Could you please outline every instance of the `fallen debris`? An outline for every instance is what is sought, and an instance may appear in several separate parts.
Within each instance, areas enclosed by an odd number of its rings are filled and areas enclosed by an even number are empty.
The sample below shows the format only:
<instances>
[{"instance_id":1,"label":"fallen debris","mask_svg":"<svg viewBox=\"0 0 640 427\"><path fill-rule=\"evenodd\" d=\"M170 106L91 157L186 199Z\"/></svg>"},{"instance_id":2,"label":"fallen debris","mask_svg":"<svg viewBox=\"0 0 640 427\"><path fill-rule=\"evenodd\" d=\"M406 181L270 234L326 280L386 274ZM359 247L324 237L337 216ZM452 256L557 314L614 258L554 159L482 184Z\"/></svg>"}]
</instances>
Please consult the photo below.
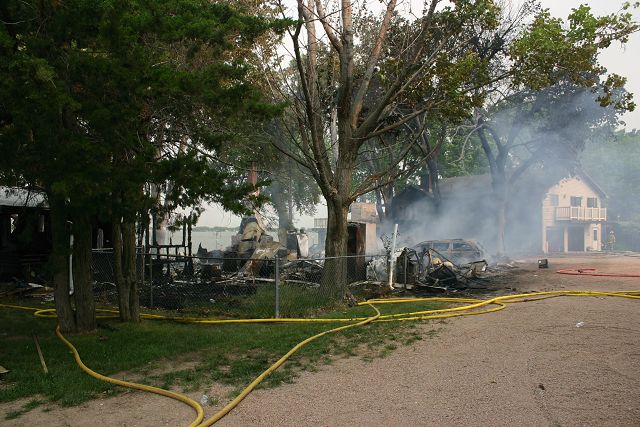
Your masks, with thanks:
<instances>
[{"instance_id":1,"label":"fallen debris","mask_svg":"<svg viewBox=\"0 0 640 427\"><path fill-rule=\"evenodd\" d=\"M33 337L36 347L41 364L42 367L45 374L48 374L48 369L40 346L39 341L36 335L34 333Z\"/></svg>"},{"instance_id":2,"label":"fallen debris","mask_svg":"<svg viewBox=\"0 0 640 427\"><path fill-rule=\"evenodd\" d=\"M488 269L488 263L484 259L470 262L465 264L456 264L436 250L428 247L422 253L413 248L405 247L395 251L394 289L410 290L414 289L419 290L439 292L453 291L470 288L477 289L484 289L487 285L482 281ZM367 281L385 281L388 276L389 261L383 258L379 258L371 261L367 266Z\"/></svg>"},{"instance_id":3,"label":"fallen debris","mask_svg":"<svg viewBox=\"0 0 640 427\"><path fill-rule=\"evenodd\" d=\"M28 282L15 278L13 282L6 284L0 292L0 297L30 296L41 296L52 293L53 289L40 284Z\"/></svg>"}]
</instances>

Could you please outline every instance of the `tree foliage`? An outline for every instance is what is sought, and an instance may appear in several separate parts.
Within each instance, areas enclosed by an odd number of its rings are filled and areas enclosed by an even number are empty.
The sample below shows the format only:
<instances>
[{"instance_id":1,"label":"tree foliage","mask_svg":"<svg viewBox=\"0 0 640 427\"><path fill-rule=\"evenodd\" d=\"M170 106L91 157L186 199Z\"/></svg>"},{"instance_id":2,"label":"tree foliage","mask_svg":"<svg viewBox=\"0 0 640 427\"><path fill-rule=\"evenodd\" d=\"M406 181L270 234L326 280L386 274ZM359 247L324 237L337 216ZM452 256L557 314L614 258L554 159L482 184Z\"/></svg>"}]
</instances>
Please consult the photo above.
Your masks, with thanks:
<instances>
[{"instance_id":1,"label":"tree foliage","mask_svg":"<svg viewBox=\"0 0 640 427\"><path fill-rule=\"evenodd\" d=\"M154 204L154 195L143 190L149 184L164 190L165 208L193 206L205 201L216 201L235 211L244 211L242 202L254 189L242 182L234 169L217 161L214 153L224 144L234 144L233 130L250 121L271 117L278 110L265 102L259 90L246 81L249 68L242 55L262 34L272 29L281 30L284 24L244 14L228 5L201 0L155 1L72 1L4 1L0 10L3 24L0 36L0 141L4 155L0 161L2 179L15 185L42 188L47 195L54 222L53 271L64 273L69 234L90 236L92 222L97 218L131 224ZM65 299L65 274L57 274L58 314L68 312L71 316L62 322L65 329L77 329L72 307ZM92 302L75 300L77 311ZM94 323L88 320L81 329L91 329ZM88 269L89 265L75 265L74 270ZM75 225L70 229L63 224L68 219ZM76 287L89 287L89 283L76 283Z\"/></svg>"},{"instance_id":2,"label":"tree foliage","mask_svg":"<svg viewBox=\"0 0 640 427\"><path fill-rule=\"evenodd\" d=\"M624 90L625 77L607 73L605 68L599 63L599 53L614 42L624 43L630 34L638 30L638 26L624 7L621 13L598 17L593 15L588 6L580 6L572 11L566 21L551 16L548 10L536 11L530 23L510 41L505 38L500 49L505 52L495 65L501 70L508 69L508 78L502 80L487 97L487 103L481 108L476 108L471 126L477 137L471 140L477 142L482 149L488 164L497 204L497 249L504 254L505 212L511 186L533 165L543 163L549 166L554 163L570 172L585 141L615 126L621 113L635 108L632 95Z\"/></svg>"},{"instance_id":3,"label":"tree foliage","mask_svg":"<svg viewBox=\"0 0 640 427\"><path fill-rule=\"evenodd\" d=\"M346 254L348 206L358 197L390 182L413 168L399 168L413 144L377 144L378 140L386 138L419 115L454 118L480 102L475 89L485 64L472 50L471 36L490 31L496 26L497 9L492 1L462 1L449 4L436 0L426 2L424 15L411 20L398 14L396 0L385 3L385 10L379 15L368 11L365 4L350 2L301 1L297 1L299 24L290 34L293 42L295 75L286 81L284 95L290 102L297 121L299 137L291 139L292 145L279 145L278 149L307 169L319 186L328 206L328 235L325 252L330 256ZM363 164L371 165L378 170L360 168ZM345 270L338 265L336 272Z\"/></svg>"},{"instance_id":4,"label":"tree foliage","mask_svg":"<svg viewBox=\"0 0 640 427\"><path fill-rule=\"evenodd\" d=\"M607 205L612 219L631 222L635 224L636 228L640 228L640 199L636 197L640 182L640 130L627 131L619 130L608 139L587 142L584 152L580 156L580 163L582 167L603 189L607 196Z\"/></svg>"}]
</instances>

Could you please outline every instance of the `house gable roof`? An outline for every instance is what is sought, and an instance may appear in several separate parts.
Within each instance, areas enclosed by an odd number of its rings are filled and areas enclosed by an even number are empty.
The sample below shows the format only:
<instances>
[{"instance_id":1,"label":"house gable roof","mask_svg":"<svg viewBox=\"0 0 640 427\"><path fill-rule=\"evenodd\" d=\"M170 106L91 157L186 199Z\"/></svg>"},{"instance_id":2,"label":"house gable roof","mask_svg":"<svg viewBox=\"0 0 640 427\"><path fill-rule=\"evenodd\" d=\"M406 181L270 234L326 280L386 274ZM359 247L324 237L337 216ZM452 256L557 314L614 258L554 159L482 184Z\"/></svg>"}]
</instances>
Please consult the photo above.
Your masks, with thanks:
<instances>
[{"instance_id":1,"label":"house gable roof","mask_svg":"<svg viewBox=\"0 0 640 427\"><path fill-rule=\"evenodd\" d=\"M577 170L572 173L566 175L560 180L547 188L547 194L551 188L561 182L562 180L567 179L575 178L581 181L594 191L601 199L607 199L608 197L606 193L602 189L588 174L581 170Z\"/></svg>"},{"instance_id":2,"label":"house gable roof","mask_svg":"<svg viewBox=\"0 0 640 427\"><path fill-rule=\"evenodd\" d=\"M589 175L584 172L585 171L580 170L574 175L576 175L583 179L583 181L595 191L601 198L606 199L608 198L607 194L602 189Z\"/></svg>"}]
</instances>

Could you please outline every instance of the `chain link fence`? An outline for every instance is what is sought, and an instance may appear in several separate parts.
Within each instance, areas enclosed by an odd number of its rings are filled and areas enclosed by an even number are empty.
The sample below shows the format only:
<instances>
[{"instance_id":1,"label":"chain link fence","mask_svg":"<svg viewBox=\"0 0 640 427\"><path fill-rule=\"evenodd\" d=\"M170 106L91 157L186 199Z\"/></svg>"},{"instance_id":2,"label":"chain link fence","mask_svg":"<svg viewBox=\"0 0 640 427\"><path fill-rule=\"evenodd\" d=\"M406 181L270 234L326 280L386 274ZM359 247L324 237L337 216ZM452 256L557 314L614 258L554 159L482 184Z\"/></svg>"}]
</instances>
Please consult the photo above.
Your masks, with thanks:
<instances>
[{"instance_id":1,"label":"chain link fence","mask_svg":"<svg viewBox=\"0 0 640 427\"><path fill-rule=\"evenodd\" d=\"M150 309L170 310L187 315L206 315L224 317L260 318L313 316L342 302L364 284L386 281L385 273L376 275L376 266L386 265L387 256L354 256L333 258L288 260L284 258L224 258L152 254L139 251L137 265L138 288L141 306ZM93 251L93 271L95 295L98 302L105 305L118 305L113 252L108 250Z\"/></svg>"}]
</instances>

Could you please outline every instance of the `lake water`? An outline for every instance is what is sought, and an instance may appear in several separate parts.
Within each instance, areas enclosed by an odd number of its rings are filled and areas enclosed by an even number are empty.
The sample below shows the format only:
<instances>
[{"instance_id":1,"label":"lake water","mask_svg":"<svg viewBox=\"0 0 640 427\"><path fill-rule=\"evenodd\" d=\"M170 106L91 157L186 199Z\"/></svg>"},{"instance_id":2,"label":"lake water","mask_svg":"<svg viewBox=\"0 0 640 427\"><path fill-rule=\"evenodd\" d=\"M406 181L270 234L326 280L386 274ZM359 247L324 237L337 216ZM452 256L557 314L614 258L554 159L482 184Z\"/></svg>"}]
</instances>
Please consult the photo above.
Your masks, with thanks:
<instances>
[{"instance_id":1,"label":"lake water","mask_svg":"<svg viewBox=\"0 0 640 427\"><path fill-rule=\"evenodd\" d=\"M208 250L221 250L231 245L232 236L236 234L236 231L192 231L192 250L195 255L199 244ZM318 241L318 235L314 232L306 232L309 236L309 246L315 245ZM182 232L177 233L172 233L171 236L173 244L179 244L182 240ZM267 233L277 239L277 232L273 231Z\"/></svg>"}]
</instances>

